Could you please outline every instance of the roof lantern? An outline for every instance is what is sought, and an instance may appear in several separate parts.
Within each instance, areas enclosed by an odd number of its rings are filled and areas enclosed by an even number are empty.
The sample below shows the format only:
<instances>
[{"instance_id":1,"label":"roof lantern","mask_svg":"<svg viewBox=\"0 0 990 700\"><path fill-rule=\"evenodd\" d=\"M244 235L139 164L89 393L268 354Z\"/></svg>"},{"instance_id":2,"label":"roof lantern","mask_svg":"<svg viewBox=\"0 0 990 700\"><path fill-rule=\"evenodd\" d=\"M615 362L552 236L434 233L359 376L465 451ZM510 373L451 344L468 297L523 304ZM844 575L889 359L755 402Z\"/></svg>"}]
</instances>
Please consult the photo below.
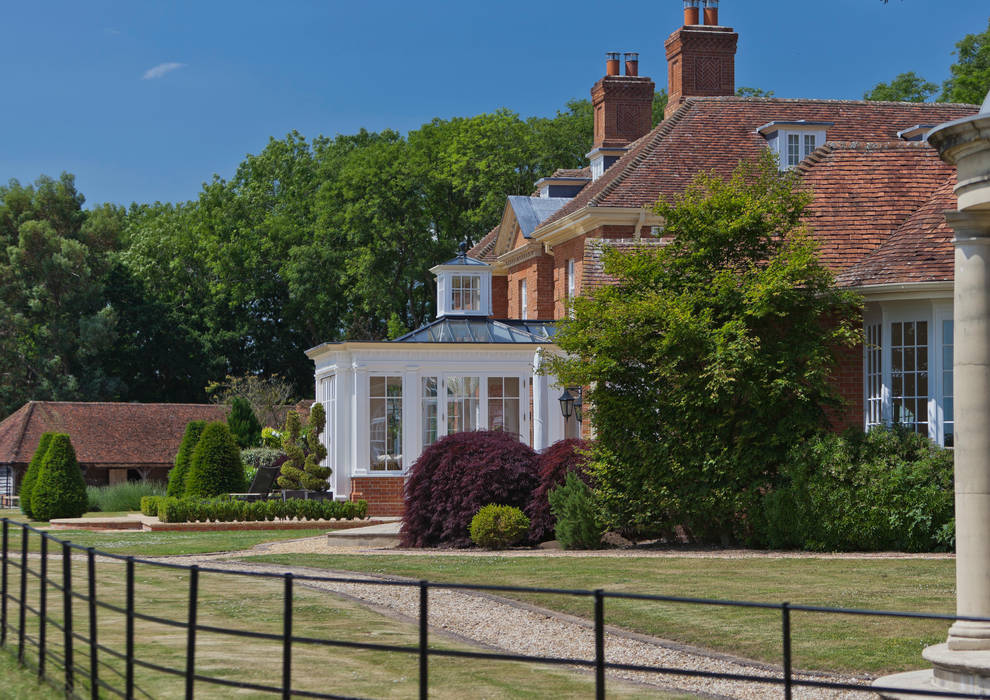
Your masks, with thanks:
<instances>
[{"instance_id":1,"label":"roof lantern","mask_svg":"<svg viewBox=\"0 0 990 700\"><path fill-rule=\"evenodd\" d=\"M449 316L489 317L492 313L492 269L488 264L467 255L467 244L462 242L457 256L429 270L437 277L437 319Z\"/></svg>"}]
</instances>

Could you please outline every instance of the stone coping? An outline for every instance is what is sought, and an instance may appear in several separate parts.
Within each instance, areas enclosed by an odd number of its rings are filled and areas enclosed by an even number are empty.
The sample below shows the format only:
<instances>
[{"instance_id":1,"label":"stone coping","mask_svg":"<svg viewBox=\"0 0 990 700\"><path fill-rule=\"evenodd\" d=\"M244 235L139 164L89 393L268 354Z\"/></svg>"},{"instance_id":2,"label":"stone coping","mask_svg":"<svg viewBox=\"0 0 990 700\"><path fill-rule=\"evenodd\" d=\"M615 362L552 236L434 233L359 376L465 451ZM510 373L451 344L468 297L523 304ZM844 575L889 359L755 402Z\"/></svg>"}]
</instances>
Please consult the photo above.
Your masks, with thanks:
<instances>
[{"instance_id":1,"label":"stone coping","mask_svg":"<svg viewBox=\"0 0 990 700\"><path fill-rule=\"evenodd\" d=\"M262 521L163 523L158 518L136 514L124 516L101 518L73 518L52 520L49 525L52 530L67 530L111 531L120 530L153 532L170 531L186 531L201 532L224 531L276 530L307 530L311 529L342 530L386 524L386 519L371 518L363 520L286 520Z\"/></svg>"}]
</instances>

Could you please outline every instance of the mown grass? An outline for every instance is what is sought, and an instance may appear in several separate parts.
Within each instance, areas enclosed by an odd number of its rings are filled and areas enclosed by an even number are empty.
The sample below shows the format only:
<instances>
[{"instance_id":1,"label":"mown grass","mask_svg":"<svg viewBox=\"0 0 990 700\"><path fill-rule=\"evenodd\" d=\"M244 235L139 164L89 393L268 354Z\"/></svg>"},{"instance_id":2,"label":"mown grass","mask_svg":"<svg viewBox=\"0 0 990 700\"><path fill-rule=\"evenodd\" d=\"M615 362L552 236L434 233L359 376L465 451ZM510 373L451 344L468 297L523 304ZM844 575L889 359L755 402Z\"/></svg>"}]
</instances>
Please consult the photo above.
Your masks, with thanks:
<instances>
[{"instance_id":1,"label":"mown grass","mask_svg":"<svg viewBox=\"0 0 990 700\"><path fill-rule=\"evenodd\" d=\"M374 556L312 555L263 555L250 558L254 561L454 582L604 590L714 599L728 599L778 603L785 601L818 606L943 613L955 611L954 562L950 560L901 559L606 557L524 557L429 555L390 555ZM920 653L925 646L944 641L949 622L794 612L792 616L793 649L796 667L850 673L882 674L924 666ZM631 630L771 663L781 663L781 615L776 611L607 599L605 622ZM590 599L554 595L520 594L512 597L589 619L593 613Z\"/></svg>"},{"instance_id":2,"label":"mown grass","mask_svg":"<svg viewBox=\"0 0 990 700\"><path fill-rule=\"evenodd\" d=\"M295 643L292 655L292 685L295 690L337 693L341 695L386 698L415 697L418 687L418 655ZM433 658L429 666L431 698L505 698L588 697L594 693L591 675L570 669L527 664L457 659ZM360 605L298 582L293 588L293 634L302 637L396 645L415 649L419 640L417 627L373 612ZM201 572L199 583L198 624L281 635L283 631L283 580ZM261 640L199 631L195 648L197 673L237 682L279 686L282 678L282 640ZM135 603L139 613L182 621L187 619L190 573L186 570L167 569L138 563L135 572ZM186 663L186 629L138 619L136 623L136 658L181 671ZM184 681L181 675L171 675L138 666L135 672L137 697L184 698ZM125 603L124 567L117 562L97 561L97 599L123 608ZM124 616L114 611L98 607L96 630L99 643L121 652L125 649ZM73 650L77 693L87 695L90 652L86 639L76 639ZM100 679L122 689L124 662L105 652L97 652ZM195 688L196 698L266 697L258 691L242 691L198 681ZM651 688L609 681L609 696L627 698L659 697ZM87 639L91 633L87 601L76 599L73 605L73 630ZM25 660L30 668L37 668L38 618L30 614L25 629L29 641ZM85 556L73 555L72 574L75 591L87 593ZM58 656L64 655L64 635L53 623L46 626L48 650ZM62 594L52 586L48 590L48 612L53 622L62 623ZM27 602L37 608L40 594L37 578L29 576ZM48 574L51 581L61 581L61 557L50 557ZM64 678L62 667L50 659L47 674L57 684ZM30 675L12 675L13 688L34 688ZM434 636L431 649L468 648ZM20 597L19 568L12 565L12 595ZM9 646L0 656L8 664L17 650ZM56 696L42 686L36 698ZM28 566L38 572L40 561L34 558ZM18 639L14 628L7 639ZM35 697L26 692L13 697ZM9 621L16 628L17 614Z\"/></svg>"}]
</instances>

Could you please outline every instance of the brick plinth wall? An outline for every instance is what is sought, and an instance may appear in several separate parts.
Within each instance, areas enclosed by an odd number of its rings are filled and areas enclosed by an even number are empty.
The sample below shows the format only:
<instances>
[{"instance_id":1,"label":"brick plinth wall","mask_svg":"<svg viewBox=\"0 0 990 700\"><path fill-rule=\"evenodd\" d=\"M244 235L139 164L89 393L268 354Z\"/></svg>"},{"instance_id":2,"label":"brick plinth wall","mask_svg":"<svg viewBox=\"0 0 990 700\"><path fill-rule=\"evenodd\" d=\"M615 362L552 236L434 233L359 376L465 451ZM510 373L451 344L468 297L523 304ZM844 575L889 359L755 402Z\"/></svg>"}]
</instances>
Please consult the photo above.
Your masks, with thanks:
<instances>
[{"instance_id":1,"label":"brick plinth wall","mask_svg":"<svg viewBox=\"0 0 990 700\"><path fill-rule=\"evenodd\" d=\"M367 501L369 505L368 516L402 516L404 512L404 493L405 477L352 477L352 490L350 496L351 501L363 499Z\"/></svg>"},{"instance_id":2,"label":"brick plinth wall","mask_svg":"<svg viewBox=\"0 0 990 700\"><path fill-rule=\"evenodd\" d=\"M836 351L836 365L832 375L832 381L844 403L842 410L828 412L829 421L834 431L839 432L851 427L863 429L864 423L863 347L861 343L851 348L841 348Z\"/></svg>"}]
</instances>

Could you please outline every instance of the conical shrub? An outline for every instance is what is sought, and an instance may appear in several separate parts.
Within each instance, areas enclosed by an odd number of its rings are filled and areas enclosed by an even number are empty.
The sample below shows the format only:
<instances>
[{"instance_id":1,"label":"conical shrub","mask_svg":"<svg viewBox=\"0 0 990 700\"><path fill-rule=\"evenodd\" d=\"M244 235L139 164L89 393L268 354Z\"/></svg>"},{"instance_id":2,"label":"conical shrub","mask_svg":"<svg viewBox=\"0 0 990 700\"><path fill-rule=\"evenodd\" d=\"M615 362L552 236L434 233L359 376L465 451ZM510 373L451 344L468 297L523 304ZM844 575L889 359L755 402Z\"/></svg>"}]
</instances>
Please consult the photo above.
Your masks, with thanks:
<instances>
[{"instance_id":1,"label":"conical shrub","mask_svg":"<svg viewBox=\"0 0 990 700\"><path fill-rule=\"evenodd\" d=\"M50 520L54 518L71 518L80 517L86 510L88 501L85 482L69 437L65 434L52 434L48 450L43 460L31 493L31 506L33 518L37 520Z\"/></svg>"},{"instance_id":2,"label":"conical shrub","mask_svg":"<svg viewBox=\"0 0 990 700\"><path fill-rule=\"evenodd\" d=\"M173 469L169 472L169 480L167 488L167 496L171 497L180 498L185 495L186 481L193 453L201 435L207 423L201 420L188 423L178 451L175 457Z\"/></svg>"},{"instance_id":3,"label":"conical shrub","mask_svg":"<svg viewBox=\"0 0 990 700\"><path fill-rule=\"evenodd\" d=\"M209 498L232 492L243 492L245 488L244 470L237 444L225 423L209 423L203 431L194 451L185 484L185 496Z\"/></svg>"},{"instance_id":4,"label":"conical shrub","mask_svg":"<svg viewBox=\"0 0 990 700\"><path fill-rule=\"evenodd\" d=\"M230 412L227 419L227 424L237 444L243 449L258 446L261 441L261 432L262 428L249 402L241 397L235 397L232 402Z\"/></svg>"},{"instance_id":5,"label":"conical shrub","mask_svg":"<svg viewBox=\"0 0 990 700\"><path fill-rule=\"evenodd\" d=\"M31 495L43 460L48 450L53 433L47 432L40 437L39 443L31 460L20 485L19 496L19 501L21 510L28 518L33 518L33 511L31 507Z\"/></svg>"}]
</instances>

